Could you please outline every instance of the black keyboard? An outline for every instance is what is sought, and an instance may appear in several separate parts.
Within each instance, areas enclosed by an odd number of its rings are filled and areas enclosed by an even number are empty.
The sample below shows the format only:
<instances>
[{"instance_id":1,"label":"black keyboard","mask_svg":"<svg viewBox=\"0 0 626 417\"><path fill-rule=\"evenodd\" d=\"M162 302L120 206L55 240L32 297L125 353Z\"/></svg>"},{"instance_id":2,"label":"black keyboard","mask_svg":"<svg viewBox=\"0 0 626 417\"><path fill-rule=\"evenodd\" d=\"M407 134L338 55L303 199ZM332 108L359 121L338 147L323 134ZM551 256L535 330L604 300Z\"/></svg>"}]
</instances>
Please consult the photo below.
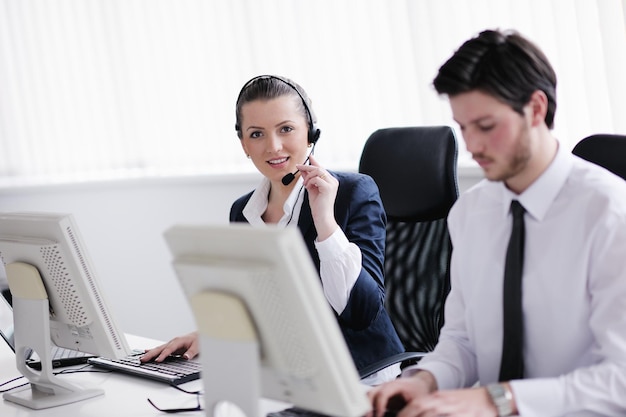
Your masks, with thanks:
<instances>
[{"instance_id":1,"label":"black keyboard","mask_svg":"<svg viewBox=\"0 0 626 417\"><path fill-rule=\"evenodd\" d=\"M282 410L268 413L266 417L328 417L326 415L296 407L293 407Z\"/></svg>"},{"instance_id":2,"label":"black keyboard","mask_svg":"<svg viewBox=\"0 0 626 417\"><path fill-rule=\"evenodd\" d=\"M267 413L267 417L330 417L326 415L296 407L293 407L285 409L279 411ZM383 417L394 417L397 415L397 411L387 410Z\"/></svg>"},{"instance_id":3,"label":"black keyboard","mask_svg":"<svg viewBox=\"0 0 626 417\"><path fill-rule=\"evenodd\" d=\"M68 349L56 346L52 346L51 351L52 359L78 358L80 357L95 356L84 352L71 349Z\"/></svg>"},{"instance_id":4,"label":"black keyboard","mask_svg":"<svg viewBox=\"0 0 626 417\"><path fill-rule=\"evenodd\" d=\"M136 352L123 359L109 359L100 357L88 359L88 363L94 366L150 379L172 385L177 385L200 378L201 366L200 362L193 360L189 360L176 356L171 356L161 363L153 362L141 363L139 358L144 352Z\"/></svg>"}]
</instances>

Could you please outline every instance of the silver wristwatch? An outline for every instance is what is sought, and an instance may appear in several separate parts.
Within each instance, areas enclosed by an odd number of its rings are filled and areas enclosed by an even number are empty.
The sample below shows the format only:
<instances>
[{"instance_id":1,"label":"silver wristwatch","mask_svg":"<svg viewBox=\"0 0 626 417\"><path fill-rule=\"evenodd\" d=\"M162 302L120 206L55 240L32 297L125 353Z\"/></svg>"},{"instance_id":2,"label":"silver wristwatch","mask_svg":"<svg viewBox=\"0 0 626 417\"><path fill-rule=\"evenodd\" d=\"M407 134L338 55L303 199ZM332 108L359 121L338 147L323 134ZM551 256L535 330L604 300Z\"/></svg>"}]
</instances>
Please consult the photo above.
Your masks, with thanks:
<instances>
[{"instance_id":1,"label":"silver wristwatch","mask_svg":"<svg viewBox=\"0 0 626 417\"><path fill-rule=\"evenodd\" d=\"M486 386L487 391L491 399L497 410L499 417L511 416L513 412L512 397L512 393L504 384L498 383L496 384L491 384Z\"/></svg>"}]
</instances>

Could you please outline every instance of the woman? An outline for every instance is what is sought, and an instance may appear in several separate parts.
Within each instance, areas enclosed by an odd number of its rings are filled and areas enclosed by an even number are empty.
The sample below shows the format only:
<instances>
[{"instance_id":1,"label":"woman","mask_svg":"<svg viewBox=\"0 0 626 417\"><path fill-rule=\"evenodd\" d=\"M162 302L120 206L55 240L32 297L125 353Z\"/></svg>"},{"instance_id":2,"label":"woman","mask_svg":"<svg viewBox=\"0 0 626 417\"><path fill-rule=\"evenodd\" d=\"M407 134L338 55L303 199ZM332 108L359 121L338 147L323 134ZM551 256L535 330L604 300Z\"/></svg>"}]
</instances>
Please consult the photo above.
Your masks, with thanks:
<instances>
[{"instance_id":1,"label":"woman","mask_svg":"<svg viewBox=\"0 0 626 417\"><path fill-rule=\"evenodd\" d=\"M236 130L245 153L264 177L259 186L233 203L230 214L230 222L247 222L257 227L270 223L299 228L320 275L324 293L335 314L356 366L360 369L381 359L405 351L384 308L383 270L386 220L376 183L369 177L362 174L331 172L321 167L312 153L320 134L306 93L296 83L281 77L268 75L256 77L246 83L239 94L236 105ZM190 359L198 353L198 340L195 332L148 351L143 357L144 361L153 359L160 361L170 354L181 354ZM397 366L378 373L365 382L373 384L395 378L399 372Z\"/></svg>"}]
</instances>

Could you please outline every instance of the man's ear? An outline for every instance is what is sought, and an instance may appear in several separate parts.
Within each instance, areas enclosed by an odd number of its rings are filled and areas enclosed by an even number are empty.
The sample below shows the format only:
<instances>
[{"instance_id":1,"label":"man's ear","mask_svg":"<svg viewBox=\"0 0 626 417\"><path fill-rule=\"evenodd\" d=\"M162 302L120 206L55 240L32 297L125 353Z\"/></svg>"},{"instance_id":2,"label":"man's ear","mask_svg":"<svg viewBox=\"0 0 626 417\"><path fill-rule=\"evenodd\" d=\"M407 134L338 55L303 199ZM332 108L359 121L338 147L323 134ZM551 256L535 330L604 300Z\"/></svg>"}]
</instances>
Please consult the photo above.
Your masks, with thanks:
<instances>
[{"instance_id":1,"label":"man's ear","mask_svg":"<svg viewBox=\"0 0 626 417\"><path fill-rule=\"evenodd\" d=\"M535 127L542 123L545 123L545 117L547 112L548 106L548 100L546 94L540 90L535 90L531 96L527 106L528 106L530 110L531 120L531 125Z\"/></svg>"}]
</instances>

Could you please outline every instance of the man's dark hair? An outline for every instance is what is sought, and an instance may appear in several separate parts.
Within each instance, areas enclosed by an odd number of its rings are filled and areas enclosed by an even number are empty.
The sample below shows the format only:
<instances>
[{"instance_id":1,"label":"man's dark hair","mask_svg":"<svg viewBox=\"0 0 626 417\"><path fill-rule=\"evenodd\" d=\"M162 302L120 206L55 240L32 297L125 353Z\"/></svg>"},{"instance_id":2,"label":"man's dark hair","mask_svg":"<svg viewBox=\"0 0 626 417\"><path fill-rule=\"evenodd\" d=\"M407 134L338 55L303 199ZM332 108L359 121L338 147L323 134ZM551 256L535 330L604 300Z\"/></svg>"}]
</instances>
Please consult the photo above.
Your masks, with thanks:
<instances>
[{"instance_id":1,"label":"man's dark hair","mask_svg":"<svg viewBox=\"0 0 626 417\"><path fill-rule=\"evenodd\" d=\"M507 104L520 114L534 92L540 90L547 94L548 106L545 118L545 122L549 129L553 128L556 105L556 74L543 52L533 43L514 31L486 30L463 44L446 63L441 66L433 84L438 94L445 94L450 97L473 90L478 90L490 95L502 102Z\"/></svg>"}]
</instances>

